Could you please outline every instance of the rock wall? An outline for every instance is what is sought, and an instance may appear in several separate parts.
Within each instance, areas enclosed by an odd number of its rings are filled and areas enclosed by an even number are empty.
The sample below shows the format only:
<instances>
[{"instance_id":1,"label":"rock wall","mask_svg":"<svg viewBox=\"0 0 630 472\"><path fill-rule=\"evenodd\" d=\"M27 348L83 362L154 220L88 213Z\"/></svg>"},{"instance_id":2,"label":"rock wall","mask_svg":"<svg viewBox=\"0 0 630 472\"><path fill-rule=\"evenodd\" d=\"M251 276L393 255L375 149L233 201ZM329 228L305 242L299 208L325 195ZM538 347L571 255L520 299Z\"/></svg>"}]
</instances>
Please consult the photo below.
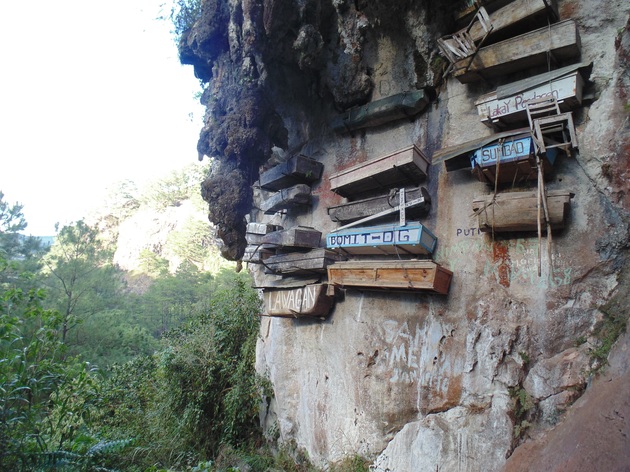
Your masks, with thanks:
<instances>
[{"instance_id":1,"label":"rock wall","mask_svg":"<svg viewBox=\"0 0 630 472\"><path fill-rule=\"evenodd\" d=\"M629 7L626 1L558 0L560 19L574 18L580 31L582 62L594 62L588 92L593 97L574 113L580 152L559 158L546 189L574 192L566 228L552 233L553 266L545 255L538 275L539 242L535 233L488 234L479 232L470 206L474 197L491 193L493 188L472 178L469 171L446 172L442 163L432 164L425 184L432 198L430 213L422 221L439 239L433 259L454 273L449 295L347 290L326 320L263 318L256 367L272 381L275 394L263 419L269 432L305 451L320 466L358 453L374 459L374 471L478 471L515 470L520 450L580 424L571 407L580 396L600 388L592 373L599 367L591 352L600 345L599 328L614 307L616 317L628 317L625 269L628 246L630 132L628 106L630 42ZM215 157L221 164L203 186L210 213L228 246L227 257L243 256L245 219L288 227L308 225L327 233L336 227L326 209L344 200L330 190L329 177L338 171L415 143L429 158L440 149L493 133L481 123L474 102L479 96L531 72L467 85L441 75L445 70L436 48L436 38L455 30L450 17L456 2L386 2L295 0L205 0L203 17L182 40L182 60L194 64L197 76L209 82L203 99L209 108L199 142L199 154ZM267 194L254 185L259 172L297 151L324 163L324 176L313 187L312 207L269 216L256 209ZM334 133L329 123L348 107L429 85L437 88L438 97L419 117L350 133ZM216 183L231 172L238 175L230 209L215 208L222 191ZM600 435L612 434L607 427L627 432L628 416L601 425ZM594 470L574 452L570 470ZM628 449L628 436L618 436L608 446ZM261 267L249 265L258 281L263 277ZM609 393L623 403L621 390ZM557 448L566 448L566 442L556 439Z\"/></svg>"}]
</instances>

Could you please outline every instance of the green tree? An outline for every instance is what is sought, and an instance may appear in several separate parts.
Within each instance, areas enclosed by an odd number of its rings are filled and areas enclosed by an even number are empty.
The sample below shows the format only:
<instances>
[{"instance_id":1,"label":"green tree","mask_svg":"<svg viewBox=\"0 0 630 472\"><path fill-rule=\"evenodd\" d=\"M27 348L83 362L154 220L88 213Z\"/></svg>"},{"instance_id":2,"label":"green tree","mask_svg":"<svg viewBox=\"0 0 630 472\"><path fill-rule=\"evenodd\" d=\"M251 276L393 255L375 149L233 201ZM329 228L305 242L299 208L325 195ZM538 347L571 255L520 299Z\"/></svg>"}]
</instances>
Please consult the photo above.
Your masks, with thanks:
<instances>
[{"instance_id":1,"label":"green tree","mask_svg":"<svg viewBox=\"0 0 630 472\"><path fill-rule=\"evenodd\" d=\"M45 251L42 247L41 241L37 238L32 236L25 236L19 233L27 228L27 224L22 211L24 206L18 203L9 204L4 198L4 193L0 190L0 252L6 260L11 261L11 270L5 270L3 273L5 280L9 278L16 278L19 271L28 271L35 272L38 268L38 260Z\"/></svg>"},{"instance_id":2,"label":"green tree","mask_svg":"<svg viewBox=\"0 0 630 472\"><path fill-rule=\"evenodd\" d=\"M53 301L62 316L62 342L66 343L70 331L89 316L103 309L112 307L112 300L115 300L122 283L119 272L111 265L112 251L100 240L98 230L89 226L81 220L74 224L61 229L54 244L44 260L47 283L51 289Z\"/></svg>"}]
</instances>

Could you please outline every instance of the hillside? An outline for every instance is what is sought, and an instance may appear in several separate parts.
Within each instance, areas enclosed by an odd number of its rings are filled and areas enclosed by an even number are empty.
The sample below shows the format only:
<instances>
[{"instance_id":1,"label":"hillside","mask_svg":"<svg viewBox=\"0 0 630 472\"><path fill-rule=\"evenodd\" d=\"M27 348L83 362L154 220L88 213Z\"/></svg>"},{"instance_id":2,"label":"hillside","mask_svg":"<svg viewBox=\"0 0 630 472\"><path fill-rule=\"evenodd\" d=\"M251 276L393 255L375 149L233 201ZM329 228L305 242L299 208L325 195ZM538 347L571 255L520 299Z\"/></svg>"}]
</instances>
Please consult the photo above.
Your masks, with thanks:
<instances>
[{"instance_id":1,"label":"hillside","mask_svg":"<svg viewBox=\"0 0 630 472\"><path fill-rule=\"evenodd\" d=\"M201 189L227 259L248 260L257 285L264 290L267 316L262 320L256 368L272 382L275 395L263 420L269 434L323 466L357 454L370 458L376 471L625 470L628 463L628 339L617 342L628 320L629 179L630 135L628 108L630 45L630 5L622 0L483 1L493 27L485 27L483 15L471 23L471 2L306 0L302 1L245 1L203 0L199 18L181 36L180 57L206 85L201 102L208 107L198 143L198 154L217 160ZM365 222L355 230L374 244L361 244L348 232L325 254L326 237L343 225L330 212L381 196L391 208L398 188L425 187L424 210L412 216L430 236L422 248L399 241L382 244L387 234L406 226L395 212L379 222L391 229L375 229L377 222ZM323 286L327 309L315 317L301 316L302 307L316 286ZM319 243L299 247L292 233L274 233L280 227L287 231L306 226L322 233ZM547 97L553 104L552 121L533 121L535 99ZM451 35L468 27L474 52L467 52ZM309 159L313 170L292 174L299 155ZM410 270L420 258L422 286L415 285ZM386 268L401 279L393 286L377 271ZM334 269L355 270L355 278L335 279ZM447 274L447 283L431 285L429 273ZM592 416L596 408L606 420Z\"/></svg>"}]
</instances>

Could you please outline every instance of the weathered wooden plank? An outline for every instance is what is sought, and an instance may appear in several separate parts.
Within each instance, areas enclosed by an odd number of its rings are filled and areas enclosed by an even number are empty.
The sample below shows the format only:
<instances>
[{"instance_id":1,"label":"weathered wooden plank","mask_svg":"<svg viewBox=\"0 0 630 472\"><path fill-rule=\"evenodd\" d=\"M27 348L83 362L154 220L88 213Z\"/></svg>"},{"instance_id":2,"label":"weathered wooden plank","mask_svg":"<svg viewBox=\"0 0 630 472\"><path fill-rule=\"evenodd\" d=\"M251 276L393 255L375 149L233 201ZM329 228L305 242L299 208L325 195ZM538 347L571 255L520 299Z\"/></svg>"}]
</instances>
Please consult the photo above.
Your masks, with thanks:
<instances>
[{"instance_id":1,"label":"weathered wooden plank","mask_svg":"<svg viewBox=\"0 0 630 472\"><path fill-rule=\"evenodd\" d=\"M298 184L292 187L278 191L269 198L261 203L261 210L266 214L271 214L300 205L310 205L311 201L311 188L305 184Z\"/></svg>"},{"instance_id":2,"label":"weathered wooden plank","mask_svg":"<svg viewBox=\"0 0 630 472\"><path fill-rule=\"evenodd\" d=\"M280 247L291 247L314 248L318 248L321 240L321 232L312 228L299 226L290 229L272 232L263 236L263 243Z\"/></svg>"},{"instance_id":3,"label":"weathered wooden plank","mask_svg":"<svg viewBox=\"0 0 630 472\"><path fill-rule=\"evenodd\" d=\"M279 254L269 257L265 262L265 272L270 273L274 273L286 275L301 274L324 273L328 265L336 261L344 260L344 257L332 251L323 248L319 248L303 253L297 253Z\"/></svg>"},{"instance_id":4,"label":"weathered wooden plank","mask_svg":"<svg viewBox=\"0 0 630 472\"><path fill-rule=\"evenodd\" d=\"M408 222L405 226L391 225L358 228L337 232L329 233L326 237L326 247L338 251L343 254L366 255L379 255L432 254L437 243L437 239L428 229L418 222Z\"/></svg>"},{"instance_id":5,"label":"weathered wooden plank","mask_svg":"<svg viewBox=\"0 0 630 472\"><path fill-rule=\"evenodd\" d=\"M332 221L343 223L355 221L384 211L389 209L398 207L400 203L400 193L399 189L393 189L388 194L355 201L331 207L328 208L328 214ZM425 187L405 188L405 201L424 199L415 205L407 208L406 213L408 218L415 218L426 215L428 213L431 201L430 196Z\"/></svg>"},{"instance_id":6,"label":"weathered wooden plank","mask_svg":"<svg viewBox=\"0 0 630 472\"><path fill-rule=\"evenodd\" d=\"M580 57L580 40L575 20L566 20L561 22L481 48L474 57L462 59L454 65L453 74L461 83L469 83L518 71L546 64L550 53L557 61L563 61Z\"/></svg>"},{"instance_id":7,"label":"weathered wooden plank","mask_svg":"<svg viewBox=\"0 0 630 472\"><path fill-rule=\"evenodd\" d=\"M542 74L501 87L495 91L482 96L475 102L481 121L489 127L506 126L515 123L527 124L527 101L544 97L555 97L559 104L561 111L566 112L581 106L582 102L584 84L590 75L592 64L581 63L554 71Z\"/></svg>"},{"instance_id":8,"label":"weathered wooden plank","mask_svg":"<svg viewBox=\"0 0 630 472\"><path fill-rule=\"evenodd\" d=\"M358 198L371 191L403 186L407 184L418 184L426 179L429 161L416 145L408 147L387 155L361 163L330 176L331 190L346 198Z\"/></svg>"},{"instance_id":9,"label":"weathered wooden plank","mask_svg":"<svg viewBox=\"0 0 630 472\"><path fill-rule=\"evenodd\" d=\"M331 125L336 132L348 132L359 129L377 126L404 118L409 119L422 112L435 96L433 89L427 88L425 89L405 92L381 99L361 106L355 107L345 112L334 119Z\"/></svg>"},{"instance_id":10,"label":"weathered wooden plank","mask_svg":"<svg viewBox=\"0 0 630 472\"><path fill-rule=\"evenodd\" d=\"M411 290L428 291L447 295L452 277L452 272L431 261L349 261L336 263L328 267L329 284L342 287L358 287L376 290Z\"/></svg>"},{"instance_id":11,"label":"weathered wooden plank","mask_svg":"<svg viewBox=\"0 0 630 472\"><path fill-rule=\"evenodd\" d=\"M289 317L293 318L306 317L314 317L323 318L327 316L334 304L335 297L327 295L328 284L317 284L289 289L265 289L263 293L265 308L265 315L275 317Z\"/></svg>"},{"instance_id":12,"label":"weathered wooden plank","mask_svg":"<svg viewBox=\"0 0 630 472\"><path fill-rule=\"evenodd\" d=\"M478 216L479 231L487 232L537 231L538 219L537 196L536 192L510 192L508 193L500 193L495 196L491 195L476 197L473 202L472 209ZM547 204L551 227L553 230L564 228L570 205L570 200L573 196L572 192L562 191L547 191ZM544 220L541 228L545 231L547 227Z\"/></svg>"},{"instance_id":13,"label":"weathered wooden plank","mask_svg":"<svg viewBox=\"0 0 630 472\"><path fill-rule=\"evenodd\" d=\"M261 188L270 191L275 191L286 188L301 183L308 184L316 181L320 179L323 171L323 164L309 157L299 154L290 157L287 161L273 167L265 172L261 173L259 181Z\"/></svg>"}]
</instances>

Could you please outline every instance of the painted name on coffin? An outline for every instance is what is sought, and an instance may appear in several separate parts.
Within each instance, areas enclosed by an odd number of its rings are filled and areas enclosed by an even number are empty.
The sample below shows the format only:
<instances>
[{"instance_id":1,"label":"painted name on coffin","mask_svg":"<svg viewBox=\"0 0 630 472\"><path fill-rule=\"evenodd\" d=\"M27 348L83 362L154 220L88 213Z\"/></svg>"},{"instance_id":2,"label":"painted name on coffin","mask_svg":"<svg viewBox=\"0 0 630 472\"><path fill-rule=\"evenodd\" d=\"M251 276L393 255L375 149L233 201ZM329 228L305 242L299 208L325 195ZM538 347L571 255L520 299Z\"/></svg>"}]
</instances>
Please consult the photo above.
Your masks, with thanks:
<instances>
[{"instance_id":1,"label":"painted name on coffin","mask_svg":"<svg viewBox=\"0 0 630 472\"><path fill-rule=\"evenodd\" d=\"M292 290L284 290L269 293L269 301L268 305L270 311L278 313L283 312L295 312L299 313L308 311L314 308L317 298L317 287L313 285L299 288Z\"/></svg>"},{"instance_id":2,"label":"painted name on coffin","mask_svg":"<svg viewBox=\"0 0 630 472\"><path fill-rule=\"evenodd\" d=\"M509 161L528 156L531 151L531 137L527 137L503 143L502 145L496 144L482 148L476 151L473 156L473 164L484 166L495 164L499 158L503 161Z\"/></svg>"},{"instance_id":3,"label":"painted name on coffin","mask_svg":"<svg viewBox=\"0 0 630 472\"><path fill-rule=\"evenodd\" d=\"M499 101L495 104L486 108L486 112L491 118L495 118L512 113L514 113L526 109L528 101L545 97L554 97L558 100L560 95L558 90L554 90L545 92L537 90L533 90L525 94L525 93L513 96L503 101Z\"/></svg>"},{"instance_id":4,"label":"painted name on coffin","mask_svg":"<svg viewBox=\"0 0 630 472\"><path fill-rule=\"evenodd\" d=\"M397 244L419 241L421 228L401 228L399 229L380 231L370 231L362 233L342 234L329 234L327 237L327 247L339 247L357 245Z\"/></svg>"}]
</instances>

